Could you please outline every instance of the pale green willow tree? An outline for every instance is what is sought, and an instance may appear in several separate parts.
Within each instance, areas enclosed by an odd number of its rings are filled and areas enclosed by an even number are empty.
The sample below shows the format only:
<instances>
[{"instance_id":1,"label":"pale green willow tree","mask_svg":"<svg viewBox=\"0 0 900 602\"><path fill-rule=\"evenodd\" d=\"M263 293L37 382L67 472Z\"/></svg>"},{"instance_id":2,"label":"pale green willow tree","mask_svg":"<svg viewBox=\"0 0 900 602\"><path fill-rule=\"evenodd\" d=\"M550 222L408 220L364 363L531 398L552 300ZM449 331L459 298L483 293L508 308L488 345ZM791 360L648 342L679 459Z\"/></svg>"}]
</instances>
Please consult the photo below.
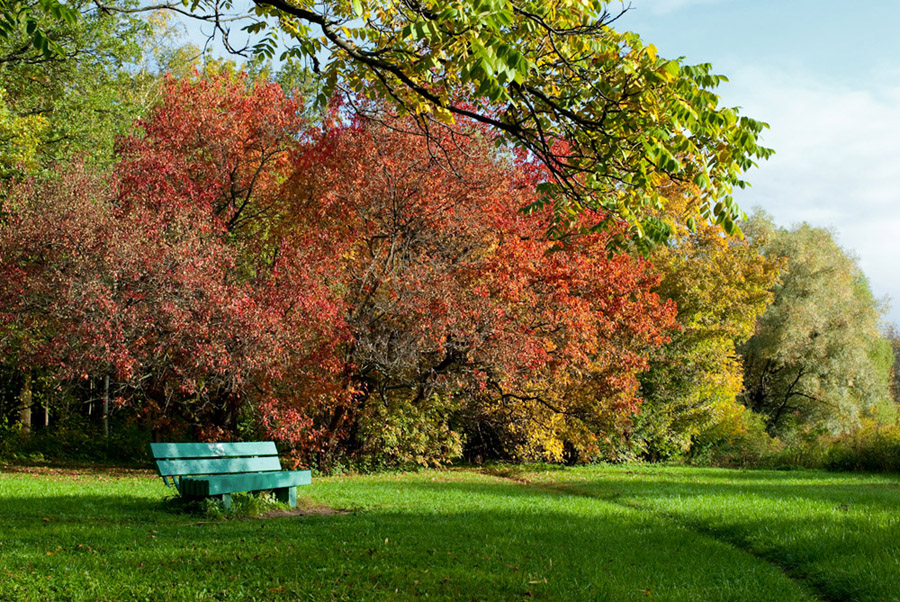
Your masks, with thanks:
<instances>
[{"instance_id":1,"label":"pale green willow tree","mask_svg":"<svg viewBox=\"0 0 900 602\"><path fill-rule=\"evenodd\" d=\"M744 227L747 237L759 243L766 256L786 258L786 266L779 283L773 288L774 300L758 321L754 335L741 349L745 371L743 401L747 407L765 417L770 434L782 435L801 429L817 429L838 432L852 430L863 417L877 418L890 404L889 380L892 360L890 345L880 332L882 311L855 259L840 248L829 231L804 224L792 230L775 228L768 216L757 214Z\"/></svg>"},{"instance_id":2,"label":"pale green willow tree","mask_svg":"<svg viewBox=\"0 0 900 602\"><path fill-rule=\"evenodd\" d=\"M891 396L896 406L900 407L900 330L895 323L887 324L885 331L885 337L890 345L892 353Z\"/></svg>"},{"instance_id":3,"label":"pale green willow tree","mask_svg":"<svg viewBox=\"0 0 900 602\"><path fill-rule=\"evenodd\" d=\"M273 58L278 47L287 47L279 58L306 60L324 83L319 103L341 88L389 102L417 118L422 129L452 125L465 117L490 127L500 143L517 147L539 159L548 168L541 199L531 208L553 206L555 219L550 234L563 234L575 215L585 210L596 211L598 227L623 219L630 227L630 238L648 245L667 240L672 230L657 186L665 179L692 182L705 198L697 216L721 225L732 234L742 213L730 196L734 186L744 187L743 172L772 152L757 143L765 124L739 115L736 109L721 107L713 91L725 78L713 74L709 65L690 66L657 56L656 49L632 33L616 31L612 26L621 12L609 12L607 0L256 0L241 6L229 0L185 0L142 7L148 9L169 8L212 23L229 49ZM14 18L11 7L36 0L0 0L5 21L27 22L27 11ZM33 10L59 12L57 0L38 0ZM239 49L232 42L238 29L252 38Z\"/></svg>"}]
</instances>

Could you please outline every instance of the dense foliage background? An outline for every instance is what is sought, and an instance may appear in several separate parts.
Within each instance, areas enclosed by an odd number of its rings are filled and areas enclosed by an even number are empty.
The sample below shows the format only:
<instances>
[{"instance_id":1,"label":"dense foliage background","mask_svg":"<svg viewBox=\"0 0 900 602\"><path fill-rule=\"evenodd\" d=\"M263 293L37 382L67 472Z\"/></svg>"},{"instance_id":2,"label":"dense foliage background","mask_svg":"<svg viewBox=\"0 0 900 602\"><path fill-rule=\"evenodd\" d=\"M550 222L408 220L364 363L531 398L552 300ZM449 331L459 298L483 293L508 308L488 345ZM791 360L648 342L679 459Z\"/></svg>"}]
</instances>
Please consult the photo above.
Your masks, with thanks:
<instances>
[{"instance_id":1,"label":"dense foliage background","mask_svg":"<svg viewBox=\"0 0 900 602\"><path fill-rule=\"evenodd\" d=\"M457 112L452 125L424 122L383 98L365 77L316 105L317 77L294 62L233 65L176 43L169 22L159 14L145 20L85 6L78 21L45 19L40 30L65 52L56 56L30 44L27 22L0 41L0 456L140 460L150 440L215 440L275 438L297 463L324 469L444 464L458 459L569 462L632 460L829 465L842 468L898 469L898 330L882 323L882 302L874 298L855 259L826 231L806 225L780 229L761 213L736 227L712 216L708 189L673 169L644 175L658 198L640 224L666 224L664 245L636 237L635 224L600 204L576 209L547 201L545 184L559 175L535 150L516 146L482 121ZM555 156L574 156L576 145L556 139Z\"/></svg>"}]
</instances>

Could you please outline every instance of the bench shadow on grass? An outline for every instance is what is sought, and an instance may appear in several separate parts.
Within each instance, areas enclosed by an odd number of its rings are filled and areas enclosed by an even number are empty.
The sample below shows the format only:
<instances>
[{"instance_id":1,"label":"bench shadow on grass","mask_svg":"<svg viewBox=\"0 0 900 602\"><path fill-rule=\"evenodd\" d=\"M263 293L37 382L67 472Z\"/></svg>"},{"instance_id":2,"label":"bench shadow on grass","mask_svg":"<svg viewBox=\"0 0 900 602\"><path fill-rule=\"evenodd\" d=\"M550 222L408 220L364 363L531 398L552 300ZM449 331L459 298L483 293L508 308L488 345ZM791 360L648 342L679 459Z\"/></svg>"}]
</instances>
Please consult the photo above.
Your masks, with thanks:
<instances>
[{"instance_id":1,"label":"bench shadow on grass","mask_svg":"<svg viewBox=\"0 0 900 602\"><path fill-rule=\"evenodd\" d=\"M210 599L414 599L421 596L440 599L485 600L528 599L565 600L728 600L813 600L808 590L784 576L778 569L729 546L636 510L547 490L502 482L464 481L405 481L391 485L422 501L403 512L389 506L348 514L210 523L165 512L158 500L125 496L84 495L0 499L0 515L9 519L0 551L0 582L26 598L110 599L128 597L196 599L199 592L208 592Z\"/></svg>"}]
</instances>

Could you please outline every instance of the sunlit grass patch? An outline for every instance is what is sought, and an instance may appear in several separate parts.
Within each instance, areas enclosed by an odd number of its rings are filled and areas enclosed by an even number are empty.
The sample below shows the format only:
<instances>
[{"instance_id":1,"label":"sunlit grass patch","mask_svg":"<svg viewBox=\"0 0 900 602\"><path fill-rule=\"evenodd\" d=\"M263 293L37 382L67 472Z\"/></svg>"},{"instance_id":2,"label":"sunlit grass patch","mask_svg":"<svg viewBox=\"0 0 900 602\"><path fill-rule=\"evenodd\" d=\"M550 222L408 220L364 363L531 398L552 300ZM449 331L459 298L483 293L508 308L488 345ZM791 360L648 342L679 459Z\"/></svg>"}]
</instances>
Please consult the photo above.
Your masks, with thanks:
<instances>
[{"instance_id":1,"label":"sunlit grass patch","mask_svg":"<svg viewBox=\"0 0 900 602\"><path fill-rule=\"evenodd\" d=\"M897 480L807 473L747 473L694 469L594 468L558 470L515 469L513 473L455 470L318 479L300 490L300 511L257 520L226 520L172 512L169 491L150 473L107 474L7 473L0 475L0 511L4 524L0 546L0 593L12 599L295 599L332 600L474 599L617 600L815 600L822 591L849 592L847 599L892 599L887 585L879 583L893 566L887 552L869 555L896 530L886 507L897 495ZM834 582L823 581L824 568L840 554L856 554L869 556L833 568ZM864 491L840 508L841 495L823 486L860 488ZM810 519L828 542L815 548L808 540ZM871 547L860 539L864 533L873 538Z\"/></svg>"},{"instance_id":2,"label":"sunlit grass patch","mask_svg":"<svg viewBox=\"0 0 900 602\"><path fill-rule=\"evenodd\" d=\"M840 600L900 600L897 582L900 566L900 479L894 476L806 471L747 471L733 470L641 467L577 468L560 475L537 472L524 473L533 482L647 511L695 531L725 541L782 567L793 577L810 583L821 597Z\"/></svg>"}]
</instances>

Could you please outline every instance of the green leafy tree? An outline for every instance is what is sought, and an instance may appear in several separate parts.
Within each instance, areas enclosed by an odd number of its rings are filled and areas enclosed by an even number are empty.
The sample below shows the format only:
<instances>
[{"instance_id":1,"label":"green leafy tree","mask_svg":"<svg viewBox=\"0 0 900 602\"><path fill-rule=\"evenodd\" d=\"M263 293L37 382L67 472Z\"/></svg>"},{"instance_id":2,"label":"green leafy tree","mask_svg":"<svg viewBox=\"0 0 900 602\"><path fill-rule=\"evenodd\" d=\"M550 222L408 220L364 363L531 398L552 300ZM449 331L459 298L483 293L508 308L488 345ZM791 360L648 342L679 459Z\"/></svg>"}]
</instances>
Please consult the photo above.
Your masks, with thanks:
<instances>
[{"instance_id":1,"label":"green leafy tree","mask_svg":"<svg viewBox=\"0 0 900 602\"><path fill-rule=\"evenodd\" d=\"M773 289L774 301L760 319L753 337L741 348L745 370L745 388L742 399L747 407L764 416L770 433L780 435L800 429L821 429L837 432L851 430L866 416L877 416L889 402L889 350L880 331L882 306L872 294L867 281L856 261L836 243L830 231L803 224L791 230L776 228L765 214L756 214L745 229L753 241L760 241L767 256L786 258L787 266L781 280Z\"/></svg>"},{"instance_id":2,"label":"green leafy tree","mask_svg":"<svg viewBox=\"0 0 900 602\"><path fill-rule=\"evenodd\" d=\"M4 180L10 177L35 166L35 158L41 134L46 127L46 120L39 115L21 117L11 113L5 101L5 91L0 87L0 180Z\"/></svg>"},{"instance_id":3,"label":"green leafy tree","mask_svg":"<svg viewBox=\"0 0 900 602\"><path fill-rule=\"evenodd\" d=\"M79 12L68 4L53 0L0 0L0 38L4 39L17 38L22 31L26 31L25 43L18 46L23 52L34 48L46 59L50 59L55 55L65 54L65 50L47 30L47 21L51 18L56 21L62 21L71 25L76 23L79 17Z\"/></svg>"},{"instance_id":4,"label":"green leafy tree","mask_svg":"<svg viewBox=\"0 0 900 602\"><path fill-rule=\"evenodd\" d=\"M5 89L7 110L12 117L25 120L40 117L44 123L38 133L33 157L43 166L75 156L106 162L112 161L115 138L127 132L134 118L140 114L142 107L134 101L135 82L132 68L140 62L142 55L141 39L150 33L151 27L145 22L120 13L101 10L84 0L66 5L78 13L78 19L62 19L52 12L32 12L33 22L24 17L13 27L8 21L0 40L0 87ZM33 41L37 31L54 45L58 52L47 53ZM43 4L25 4L33 8Z\"/></svg>"},{"instance_id":5,"label":"green leafy tree","mask_svg":"<svg viewBox=\"0 0 900 602\"><path fill-rule=\"evenodd\" d=\"M692 233L685 225L679 228L671 245L657 249L650 258L663 277L656 292L677 304L679 330L672 333L670 342L653 353L650 369L641 377L641 413L636 417L633 441L639 453L653 460L676 457L689 451L696 438L713 429L720 434L736 434L744 429L744 408L736 401L742 387L743 366L735 348L750 337L757 319L765 310L772 297L769 289L775 284L780 268L779 260L766 258L760 251L760 242L725 237L717 227L701 224ZM670 196L670 205L688 216L696 211L697 199L688 191L680 190Z\"/></svg>"},{"instance_id":6,"label":"green leafy tree","mask_svg":"<svg viewBox=\"0 0 900 602\"><path fill-rule=\"evenodd\" d=\"M287 48L279 58L307 60L324 81L318 101L323 106L334 91L343 88L393 101L403 113L414 115L425 132L463 117L491 126L501 144L512 144L543 160L549 174L533 207L554 206L552 234L561 235L578 222L572 214L595 209L598 227L624 220L631 228L613 241L660 242L670 236L671 224L657 212L666 202L657 190L661 179L670 178L695 184L703 197L702 216L735 233L741 212L730 196L733 186L745 186L741 176L756 160L772 153L757 143L763 123L739 115L736 109L721 107L713 91L724 78L712 73L709 65L692 66L659 57L655 48L632 33L615 31L612 26L620 13L608 11L607 0L570 0L552 3L536 0L254 0L249 10L227 0L197 0L160 5L212 23L230 51L274 58L280 43ZM252 35L249 44L238 49L229 34L237 19L246 21L242 32Z\"/></svg>"}]
</instances>

